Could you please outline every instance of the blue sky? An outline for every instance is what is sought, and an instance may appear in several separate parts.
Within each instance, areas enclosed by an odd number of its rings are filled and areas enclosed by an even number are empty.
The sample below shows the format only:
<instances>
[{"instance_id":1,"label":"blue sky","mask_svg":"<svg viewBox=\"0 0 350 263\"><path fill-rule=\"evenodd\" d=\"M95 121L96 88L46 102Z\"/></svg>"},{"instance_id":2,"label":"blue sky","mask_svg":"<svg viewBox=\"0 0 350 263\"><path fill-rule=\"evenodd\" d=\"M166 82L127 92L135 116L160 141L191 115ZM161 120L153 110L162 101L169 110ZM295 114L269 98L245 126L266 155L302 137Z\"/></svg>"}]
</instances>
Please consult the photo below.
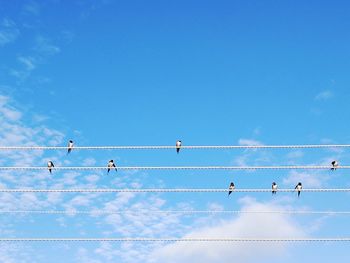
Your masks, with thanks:
<instances>
[{"instance_id":1,"label":"blue sky","mask_svg":"<svg viewBox=\"0 0 350 263\"><path fill-rule=\"evenodd\" d=\"M78 145L174 145L178 138L186 145L293 144L350 143L348 132L350 69L349 4L345 1L175 1L51 1L0 1L0 145L65 145L70 138ZM212 216L195 215L143 216L3 215L1 219L0 237L176 237L212 235L290 237L350 237L347 217L258 215ZM0 244L0 262L61 262L64 256L66 262L190 262L195 258L204 262L214 262L236 258L241 262L294 262L298 252L302 261L328 262L332 260L349 261L348 244L276 244L267 246L259 244L99 244ZM176 171L120 172L106 176L105 171L63 172L1 172L0 187L17 188L23 187L42 188L107 187L226 188L232 179L239 188L267 188L274 180L282 187L290 188L301 180L305 188L350 187L345 171L297 171ZM343 201L347 194L303 193L298 200L294 194L278 194L273 200L269 194L236 194L229 199L224 194L168 194L1 194L0 209L75 209L79 210L102 209L280 209L349 210L348 205ZM48 160L53 160L57 166L92 165L103 166L112 157L120 166L241 165L323 165L336 158L345 165L350 162L348 150L311 150L184 150L177 156L174 150L150 151L75 151L69 156L59 151L0 152L0 166L21 165L45 166Z\"/></svg>"}]
</instances>

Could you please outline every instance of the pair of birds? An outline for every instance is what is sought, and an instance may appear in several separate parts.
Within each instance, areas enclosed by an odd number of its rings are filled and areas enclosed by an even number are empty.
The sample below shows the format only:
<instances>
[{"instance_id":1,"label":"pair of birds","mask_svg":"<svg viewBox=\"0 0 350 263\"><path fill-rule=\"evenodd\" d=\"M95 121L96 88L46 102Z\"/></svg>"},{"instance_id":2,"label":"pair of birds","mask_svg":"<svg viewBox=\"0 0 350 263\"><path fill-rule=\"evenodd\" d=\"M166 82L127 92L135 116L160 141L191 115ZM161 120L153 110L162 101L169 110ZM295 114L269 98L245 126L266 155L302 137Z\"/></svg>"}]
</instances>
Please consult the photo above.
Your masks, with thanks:
<instances>
[{"instance_id":1,"label":"pair of birds","mask_svg":"<svg viewBox=\"0 0 350 263\"><path fill-rule=\"evenodd\" d=\"M67 154L69 154L72 150L74 146L74 142L71 140L69 140L67 148ZM48 161L47 166L50 173L52 173L52 168L54 168L55 167L53 162L52 161Z\"/></svg>"},{"instance_id":2,"label":"pair of birds","mask_svg":"<svg viewBox=\"0 0 350 263\"><path fill-rule=\"evenodd\" d=\"M113 160L110 160L108 163L107 167L108 167L107 169L107 173L109 173L111 169L115 169L116 173L117 172L117 168ZM55 167L53 162L52 161L48 161L47 166L50 173L52 173L52 169Z\"/></svg>"},{"instance_id":3,"label":"pair of birds","mask_svg":"<svg viewBox=\"0 0 350 263\"><path fill-rule=\"evenodd\" d=\"M300 181L295 187L295 191L296 189L298 193L298 197L299 197L302 189L302 184ZM272 186L272 193L273 195L277 193L277 189L278 187L275 181L274 183L273 181ZM235 187L234 183L232 181L229 186L229 190L228 195L229 195L234 191Z\"/></svg>"}]
</instances>

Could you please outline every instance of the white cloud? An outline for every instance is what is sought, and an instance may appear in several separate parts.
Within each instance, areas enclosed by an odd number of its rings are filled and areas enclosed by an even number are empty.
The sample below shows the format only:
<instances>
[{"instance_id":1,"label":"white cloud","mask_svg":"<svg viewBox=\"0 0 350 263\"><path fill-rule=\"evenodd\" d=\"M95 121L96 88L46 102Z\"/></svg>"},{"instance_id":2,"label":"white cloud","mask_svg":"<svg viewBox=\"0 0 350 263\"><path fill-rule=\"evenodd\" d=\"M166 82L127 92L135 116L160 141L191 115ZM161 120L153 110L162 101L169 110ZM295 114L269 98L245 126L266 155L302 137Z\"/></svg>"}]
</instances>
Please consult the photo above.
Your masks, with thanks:
<instances>
[{"instance_id":1,"label":"white cloud","mask_svg":"<svg viewBox=\"0 0 350 263\"><path fill-rule=\"evenodd\" d=\"M8 105L9 101L9 98L5 96L0 95L0 116L6 120L12 122L17 121L22 117L22 113L19 111Z\"/></svg>"},{"instance_id":2,"label":"white cloud","mask_svg":"<svg viewBox=\"0 0 350 263\"><path fill-rule=\"evenodd\" d=\"M35 69L36 65L35 67L35 60L34 58L29 56L30 57L19 56L18 59L19 62L24 65L27 71L31 71Z\"/></svg>"},{"instance_id":3,"label":"white cloud","mask_svg":"<svg viewBox=\"0 0 350 263\"><path fill-rule=\"evenodd\" d=\"M0 46L3 46L12 42L16 40L20 33L20 32L13 20L7 19L5 18L0 24Z\"/></svg>"},{"instance_id":4,"label":"white cloud","mask_svg":"<svg viewBox=\"0 0 350 263\"><path fill-rule=\"evenodd\" d=\"M59 47L52 44L50 39L47 38L39 35L39 36L36 37L36 43L35 50L41 54L42 55L47 56L51 56L56 54L60 52L60 48Z\"/></svg>"},{"instance_id":5,"label":"white cloud","mask_svg":"<svg viewBox=\"0 0 350 263\"><path fill-rule=\"evenodd\" d=\"M33 1L28 3L23 6L23 9L26 13L34 15L39 15L40 13L40 6L37 2Z\"/></svg>"},{"instance_id":6,"label":"white cloud","mask_svg":"<svg viewBox=\"0 0 350 263\"><path fill-rule=\"evenodd\" d=\"M322 172L318 171L298 171L292 170L294 171L290 171L287 177L283 179L283 184L287 186L285 187L291 188L295 186L298 182L302 182L304 188L321 188L324 184L329 178L329 176L325 176Z\"/></svg>"},{"instance_id":7,"label":"white cloud","mask_svg":"<svg viewBox=\"0 0 350 263\"><path fill-rule=\"evenodd\" d=\"M94 166L96 163L96 159L91 157L84 159L82 164L85 166Z\"/></svg>"},{"instance_id":8,"label":"white cloud","mask_svg":"<svg viewBox=\"0 0 350 263\"><path fill-rule=\"evenodd\" d=\"M288 244L273 244L275 245L260 243L238 243L227 245L227 243L213 242L193 242L189 243L183 242L176 242L154 250L150 257L150 262L193 262L193 258L197 262L220 262L231 261L236 258L241 262L257 262L270 258L273 254L275 262L279 262L281 258L286 252L288 248ZM220 237L233 238L287 238L305 237L305 233L296 222L292 221L289 216L278 214L242 214L236 218L228 220L222 220L216 221L211 225L198 228L183 236L185 238L205 237L220 238ZM259 203L251 199L246 199L243 209L250 210L277 210L276 205Z\"/></svg>"},{"instance_id":9,"label":"white cloud","mask_svg":"<svg viewBox=\"0 0 350 263\"><path fill-rule=\"evenodd\" d=\"M301 161L304 156L304 152L300 150L294 150L286 154L287 164L289 165L297 165Z\"/></svg>"},{"instance_id":10,"label":"white cloud","mask_svg":"<svg viewBox=\"0 0 350 263\"><path fill-rule=\"evenodd\" d=\"M247 139L241 138L243 139L239 139L238 144L241 145L248 146L252 146L263 145L263 143L259 141L251 139Z\"/></svg>"},{"instance_id":11,"label":"white cloud","mask_svg":"<svg viewBox=\"0 0 350 263\"><path fill-rule=\"evenodd\" d=\"M238 156L233 159L233 164L240 166L255 165L260 165L268 163L270 163L272 157L271 152L263 150L263 149L250 148L244 150L243 154L239 154ZM250 139L242 138L238 140L238 144L244 146L258 146L265 145L260 141L252 139Z\"/></svg>"},{"instance_id":12,"label":"white cloud","mask_svg":"<svg viewBox=\"0 0 350 263\"><path fill-rule=\"evenodd\" d=\"M327 90L323 91L317 94L314 98L315 100L319 101L323 101L331 99L334 95L333 92L330 91L330 90Z\"/></svg>"},{"instance_id":13,"label":"white cloud","mask_svg":"<svg viewBox=\"0 0 350 263\"><path fill-rule=\"evenodd\" d=\"M85 247L80 247L78 250L77 256L76 258L76 262L93 263L101 263L103 262L92 258L91 257L91 256L88 249L84 248Z\"/></svg>"}]
</instances>

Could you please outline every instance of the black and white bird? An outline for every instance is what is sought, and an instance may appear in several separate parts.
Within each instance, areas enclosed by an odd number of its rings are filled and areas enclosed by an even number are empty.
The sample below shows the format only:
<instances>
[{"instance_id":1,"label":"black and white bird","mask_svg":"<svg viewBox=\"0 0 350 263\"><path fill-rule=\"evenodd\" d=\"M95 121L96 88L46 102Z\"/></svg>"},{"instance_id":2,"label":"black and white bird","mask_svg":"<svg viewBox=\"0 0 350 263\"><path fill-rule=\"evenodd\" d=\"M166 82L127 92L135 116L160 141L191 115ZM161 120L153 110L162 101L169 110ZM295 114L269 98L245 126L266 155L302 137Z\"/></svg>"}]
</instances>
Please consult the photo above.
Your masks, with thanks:
<instances>
[{"instance_id":1,"label":"black and white bird","mask_svg":"<svg viewBox=\"0 0 350 263\"><path fill-rule=\"evenodd\" d=\"M182 144L181 140L177 140L179 141L176 141L176 150L178 154L179 152Z\"/></svg>"},{"instance_id":2,"label":"black and white bird","mask_svg":"<svg viewBox=\"0 0 350 263\"><path fill-rule=\"evenodd\" d=\"M235 187L234 183L232 181L229 186L229 189L228 196L234 191Z\"/></svg>"},{"instance_id":3,"label":"black and white bird","mask_svg":"<svg viewBox=\"0 0 350 263\"><path fill-rule=\"evenodd\" d=\"M54 165L52 161L48 161L47 166L50 173L52 173L52 168L54 168Z\"/></svg>"},{"instance_id":4,"label":"black and white bird","mask_svg":"<svg viewBox=\"0 0 350 263\"><path fill-rule=\"evenodd\" d=\"M68 145L68 149L67 154L68 154L72 151L74 144L72 140L69 140Z\"/></svg>"},{"instance_id":5,"label":"black and white bird","mask_svg":"<svg viewBox=\"0 0 350 263\"><path fill-rule=\"evenodd\" d=\"M277 189L278 187L276 183L274 181L272 184L272 194L276 194L277 193Z\"/></svg>"},{"instance_id":6,"label":"black and white bird","mask_svg":"<svg viewBox=\"0 0 350 263\"><path fill-rule=\"evenodd\" d=\"M334 171L338 168L339 164L336 160L335 160L331 162L332 167L331 170L335 170Z\"/></svg>"},{"instance_id":7,"label":"black and white bird","mask_svg":"<svg viewBox=\"0 0 350 263\"><path fill-rule=\"evenodd\" d=\"M116 165L115 165L113 160L110 160L108 163L108 168L107 172L109 173L111 169L115 168L115 169L117 173L117 170Z\"/></svg>"},{"instance_id":8,"label":"black and white bird","mask_svg":"<svg viewBox=\"0 0 350 263\"><path fill-rule=\"evenodd\" d=\"M298 196L299 198L302 188L302 184L300 181L295 187L295 188L298 192Z\"/></svg>"}]
</instances>

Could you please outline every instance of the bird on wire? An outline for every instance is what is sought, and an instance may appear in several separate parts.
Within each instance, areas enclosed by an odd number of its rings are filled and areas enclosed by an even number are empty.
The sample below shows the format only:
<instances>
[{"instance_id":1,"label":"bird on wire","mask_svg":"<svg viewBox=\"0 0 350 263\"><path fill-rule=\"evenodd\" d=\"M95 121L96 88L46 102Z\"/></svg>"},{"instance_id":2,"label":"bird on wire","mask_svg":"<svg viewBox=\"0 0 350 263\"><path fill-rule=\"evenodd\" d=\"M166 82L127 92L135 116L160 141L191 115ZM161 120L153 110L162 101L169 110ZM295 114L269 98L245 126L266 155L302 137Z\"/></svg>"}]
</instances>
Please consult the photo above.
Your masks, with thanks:
<instances>
[{"instance_id":1,"label":"bird on wire","mask_svg":"<svg viewBox=\"0 0 350 263\"><path fill-rule=\"evenodd\" d=\"M47 166L50 173L51 175L52 171L52 168L54 168L54 165L52 161L48 161Z\"/></svg>"},{"instance_id":2,"label":"bird on wire","mask_svg":"<svg viewBox=\"0 0 350 263\"><path fill-rule=\"evenodd\" d=\"M70 139L68 143L68 147L67 154L68 154L72 151L74 144L75 143L71 140Z\"/></svg>"},{"instance_id":3,"label":"bird on wire","mask_svg":"<svg viewBox=\"0 0 350 263\"><path fill-rule=\"evenodd\" d=\"M330 169L334 171L338 168L339 164L338 161L335 160L331 162L332 168Z\"/></svg>"},{"instance_id":4,"label":"bird on wire","mask_svg":"<svg viewBox=\"0 0 350 263\"><path fill-rule=\"evenodd\" d=\"M277 193L277 189L278 187L276 183L274 181L272 184L272 193L273 195Z\"/></svg>"},{"instance_id":5,"label":"bird on wire","mask_svg":"<svg viewBox=\"0 0 350 263\"><path fill-rule=\"evenodd\" d=\"M296 189L298 193L298 197L299 197L302 189L302 183L300 182L295 186L295 190Z\"/></svg>"},{"instance_id":6,"label":"bird on wire","mask_svg":"<svg viewBox=\"0 0 350 263\"><path fill-rule=\"evenodd\" d=\"M229 186L229 189L228 196L234 191L235 187L234 183L232 181Z\"/></svg>"},{"instance_id":7,"label":"bird on wire","mask_svg":"<svg viewBox=\"0 0 350 263\"><path fill-rule=\"evenodd\" d=\"M181 140L177 140L179 141L176 141L176 150L178 154L182 145L182 141Z\"/></svg>"},{"instance_id":8,"label":"bird on wire","mask_svg":"<svg viewBox=\"0 0 350 263\"><path fill-rule=\"evenodd\" d=\"M108 162L108 166L107 173L111 172L109 171L114 168L117 173L117 168L113 160L111 160Z\"/></svg>"}]
</instances>

